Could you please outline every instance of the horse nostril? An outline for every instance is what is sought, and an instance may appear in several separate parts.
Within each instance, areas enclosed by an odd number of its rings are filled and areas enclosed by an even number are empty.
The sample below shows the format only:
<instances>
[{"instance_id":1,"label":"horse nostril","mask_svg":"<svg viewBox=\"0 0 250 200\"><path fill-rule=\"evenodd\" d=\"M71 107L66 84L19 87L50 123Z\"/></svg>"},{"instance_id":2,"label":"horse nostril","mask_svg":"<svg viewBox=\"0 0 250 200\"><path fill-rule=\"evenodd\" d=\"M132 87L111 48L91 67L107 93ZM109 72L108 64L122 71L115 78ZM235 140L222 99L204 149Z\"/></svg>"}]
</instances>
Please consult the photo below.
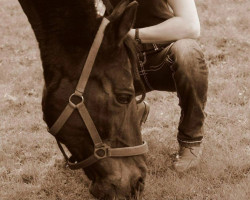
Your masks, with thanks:
<instances>
[{"instance_id":1,"label":"horse nostril","mask_svg":"<svg viewBox=\"0 0 250 200\"><path fill-rule=\"evenodd\" d=\"M140 177L137 182L140 183L144 184L144 179L141 177Z\"/></svg>"},{"instance_id":2,"label":"horse nostril","mask_svg":"<svg viewBox=\"0 0 250 200\"><path fill-rule=\"evenodd\" d=\"M132 189L131 192L132 197L136 199L141 199L138 197L140 197L142 192L144 189L144 185L145 183L143 178L141 177L139 177L134 183L134 184L131 189Z\"/></svg>"},{"instance_id":3,"label":"horse nostril","mask_svg":"<svg viewBox=\"0 0 250 200\"><path fill-rule=\"evenodd\" d=\"M144 184L145 184L144 180L141 176L140 179L139 177L136 183L135 188L135 189L140 192L142 192L144 188Z\"/></svg>"}]
</instances>

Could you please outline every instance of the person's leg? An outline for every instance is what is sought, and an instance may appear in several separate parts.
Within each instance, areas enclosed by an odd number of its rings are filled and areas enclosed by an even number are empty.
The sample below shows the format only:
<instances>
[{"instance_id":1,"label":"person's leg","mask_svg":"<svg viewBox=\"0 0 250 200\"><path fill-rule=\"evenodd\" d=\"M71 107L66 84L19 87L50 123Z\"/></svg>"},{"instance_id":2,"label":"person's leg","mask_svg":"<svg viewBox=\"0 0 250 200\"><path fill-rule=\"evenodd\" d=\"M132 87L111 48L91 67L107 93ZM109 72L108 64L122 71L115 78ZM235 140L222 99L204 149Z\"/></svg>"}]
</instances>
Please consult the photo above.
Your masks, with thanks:
<instances>
[{"instance_id":1,"label":"person's leg","mask_svg":"<svg viewBox=\"0 0 250 200\"><path fill-rule=\"evenodd\" d=\"M207 88L208 84L207 82L208 72L203 55L198 45L194 40L184 39L175 42L170 49L165 49L158 53L147 56L147 61L143 68L140 69L141 76L148 90L155 90L176 91L179 98L179 104L181 108L181 115L178 130L178 136L177 136L180 146L179 156L175 164L176 170L183 171L197 164L201 150L199 145L200 145L203 135L203 125L205 116L204 111L206 100Z\"/></svg>"},{"instance_id":2,"label":"person's leg","mask_svg":"<svg viewBox=\"0 0 250 200\"><path fill-rule=\"evenodd\" d=\"M180 144L184 146L189 146L193 144L197 144L201 143L203 136L203 125L205 117L204 110L207 98L208 78L208 70L205 62L203 53L197 43L193 40L186 39L175 42L171 49L172 56L171 56L174 61L174 65L172 65L173 77L176 86L177 92L179 99L179 104L181 108L181 114L177 137Z\"/></svg>"}]
</instances>

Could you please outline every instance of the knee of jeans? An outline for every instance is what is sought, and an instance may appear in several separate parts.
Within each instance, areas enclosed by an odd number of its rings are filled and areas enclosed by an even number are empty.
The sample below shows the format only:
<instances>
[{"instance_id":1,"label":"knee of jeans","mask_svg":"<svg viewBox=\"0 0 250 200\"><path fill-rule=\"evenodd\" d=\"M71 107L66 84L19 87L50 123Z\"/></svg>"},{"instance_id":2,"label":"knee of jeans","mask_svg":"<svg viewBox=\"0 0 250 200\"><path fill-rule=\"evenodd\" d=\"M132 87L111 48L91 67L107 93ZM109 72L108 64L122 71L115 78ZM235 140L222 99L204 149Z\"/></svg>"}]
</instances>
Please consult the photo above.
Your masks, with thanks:
<instances>
[{"instance_id":1,"label":"knee of jeans","mask_svg":"<svg viewBox=\"0 0 250 200\"><path fill-rule=\"evenodd\" d=\"M196 68L200 69L203 71L207 71L207 66L205 60L204 55L200 47L196 41L192 39L181 39L183 40L179 40L174 43L171 49L171 53L173 58L175 62L177 67L182 69L186 69L189 71L191 70L189 69Z\"/></svg>"}]
</instances>

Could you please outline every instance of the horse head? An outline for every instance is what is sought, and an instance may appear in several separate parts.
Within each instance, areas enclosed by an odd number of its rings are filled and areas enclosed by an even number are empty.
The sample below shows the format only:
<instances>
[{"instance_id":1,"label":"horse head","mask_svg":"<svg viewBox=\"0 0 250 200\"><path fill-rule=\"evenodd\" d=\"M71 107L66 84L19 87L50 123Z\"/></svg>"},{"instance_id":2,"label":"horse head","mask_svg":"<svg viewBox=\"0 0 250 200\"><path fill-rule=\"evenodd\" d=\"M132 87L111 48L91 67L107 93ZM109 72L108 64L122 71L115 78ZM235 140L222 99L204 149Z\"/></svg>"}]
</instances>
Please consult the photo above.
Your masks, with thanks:
<instances>
[{"instance_id":1,"label":"horse head","mask_svg":"<svg viewBox=\"0 0 250 200\"><path fill-rule=\"evenodd\" d=\"M84 101L84 105L103 143L113 149L124 148L129 151L129 147L136 147L143 144L140 129L140 116L138 116L132 67L136 67L136 61L133 40L126 35L134 23L137 3L126 0L118 4L108 19L110 22L105 29L103 39L97 54L80 101ZM44 70L45 86L43 100L43 106L44 120L51 128L57 119L68 104L69 98L77 86L84 64L88 58L88 54L103 17L98 16L95 10L94 1L38 0L19 0L22 7L30 22L38 41ZM105 157L84 168L85 173L92 182L90 192L99 199L122 199L130 197L143 190L147 170L144 155L134 155L119 157ZM74 110L56 135L56 139L65 145L78 163L92 156L95 149L95 143L85 122L82 118L81 113ZM73 97L70 101L74 101Z\"/></svg>"}]
</instances>

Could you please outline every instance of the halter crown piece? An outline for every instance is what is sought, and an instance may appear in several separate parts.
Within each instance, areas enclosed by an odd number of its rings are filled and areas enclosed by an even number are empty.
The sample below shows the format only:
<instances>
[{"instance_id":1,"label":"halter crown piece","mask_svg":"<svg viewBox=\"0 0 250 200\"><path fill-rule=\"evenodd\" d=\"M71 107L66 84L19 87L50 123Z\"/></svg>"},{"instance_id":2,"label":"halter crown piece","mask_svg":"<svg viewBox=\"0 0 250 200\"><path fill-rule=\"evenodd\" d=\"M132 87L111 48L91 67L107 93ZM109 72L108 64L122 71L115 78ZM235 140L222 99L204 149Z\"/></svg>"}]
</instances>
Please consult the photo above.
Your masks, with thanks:
<instances>
[{"instance_id":1,"label":"halter crown piece","mask_svg":"<svg viewBox=\"0 0 250 200\"><path fill-rule=\"evenodd\" d=\"M93 164L99 160L109 157L124 157L140 155L145 153L149 150L146 141L141 145L129 147L116 148L112 148L108 145L103 142L89 113L84 103L84 99L83 94L93 66L96 57L104 36L104 32L106 28L110 21L104 17L98 30L95 37L94 41L92 45L85 63L79 80L75 91L69 98L69 102L59 117L53 125L49 130L52 135L56 136L71 115L75 109L77 109L85 124L89 132L91 138L94 144L94 150L93 154L83 161L77 162L72 155L71 158L67 156L60 142L57 140L58 145L70 169L78 169L87 167ZM81 99L77 105L72 100L73 97ZM100 7L102 1L97 0L94 2L98 2L96 7ZM100 11L100 15L105 11L105 7L103 3L102 3L104 10Z\"/></svg>"}]
</instances>

